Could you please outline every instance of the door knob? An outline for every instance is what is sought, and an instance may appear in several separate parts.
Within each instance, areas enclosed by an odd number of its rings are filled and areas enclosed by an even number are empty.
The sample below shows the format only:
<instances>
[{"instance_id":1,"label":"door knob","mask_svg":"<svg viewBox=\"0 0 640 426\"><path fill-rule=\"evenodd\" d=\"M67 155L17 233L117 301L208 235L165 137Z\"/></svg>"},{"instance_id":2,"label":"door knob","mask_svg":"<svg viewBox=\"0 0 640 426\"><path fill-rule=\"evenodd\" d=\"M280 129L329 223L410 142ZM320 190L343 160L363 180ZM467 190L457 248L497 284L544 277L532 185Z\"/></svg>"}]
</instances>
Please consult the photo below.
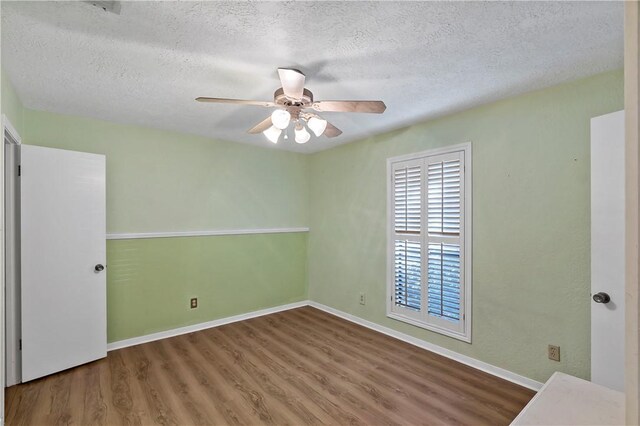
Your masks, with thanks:
<instances>
[{"instance_id":1,"label":"door knob","mask_svg":"<svg viewBox=\"0 0 640 426\"><path fill-rule=\"evenodd\" d=\"M607 293L603 292L600 292L593 295L593 300L597 303L603 303L605 304L610 302L610 297Z\"/></svg>"},{"instance_id":2,"label":"door knob","mask_svg":"<svg viewBox=\"0 0 640 426\"><path fill-rule=\"evenodd\" d=\"M100 272L104 270L104 266L101 264L97 264L94 269L96 273L97 272Z\"/></svg>"}]
</instances>

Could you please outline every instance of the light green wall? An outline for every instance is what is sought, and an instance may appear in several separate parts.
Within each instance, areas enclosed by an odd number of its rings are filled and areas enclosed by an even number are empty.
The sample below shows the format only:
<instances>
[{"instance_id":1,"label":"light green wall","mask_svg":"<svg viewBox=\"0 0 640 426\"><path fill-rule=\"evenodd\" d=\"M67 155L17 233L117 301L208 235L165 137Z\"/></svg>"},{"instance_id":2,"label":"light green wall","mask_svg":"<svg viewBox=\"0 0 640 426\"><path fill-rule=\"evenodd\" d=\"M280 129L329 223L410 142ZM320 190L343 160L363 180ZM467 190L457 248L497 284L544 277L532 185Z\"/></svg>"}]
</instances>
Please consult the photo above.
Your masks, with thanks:
<instances>
[{"instance_id":1,"label":"light green wall","mask_svg":"<svg viewBox=\"0 0 640 426\"><path fill-rule=\"evenodd\" d=\"M0 89L1 113L6 115L15 129L22 137L23 127L23 106L8 77L3 69L0 69Z\"/></svg>"},{"instance_id":2,"label":"light green wall","mask_svg":"<svg viewBox=\"0 0 640 426\"><path fill-rule=\"evenodd\" d=\"M25 110L23 143L102 154L107 156L107 232L112 233L177 231L250 228L304 227L308 225L308 156L134 126L122 125L91 119ZM108 338L110 342L307 299L307 233L149 239L145 240L112 240L107 243ZM190 297L199 297L199 307L193 311L189 307Z\"/></svg>"},{"instance_id":3,"label":"light green wall","mask_svg":"<svg viewBox=\"0 0 640 426\"><path fill-rule=\"evenodd\" d=\"M590 366L590 279L589 134L590 118L624 108L622 71L601 75L494 103L312 155L310 167L309 295L310 299L534 379L544 382L556 369L588 379ZM468 141L472 142L473 160L473 343L469 344L393 320L386 317L386 158ZM547 344L561 345L562 362L558 363L547 359ZM367 293L367 305L359 305L359 292Z\"/></svg>"},{"instance_id":4,"label":"light green wall","mask_svg":"<svg viewBox=\"0 0 640 426\"><path fill-rule=\"evenodd\" d=\"M240 314L306 299L306 255L307 233L283 233L246 235L124 240L110 240L107 245L108 269L108 338L110 342ZM198 296L198 309L189 309L189 299Z\"/></svg>"},{"instance_id":5,"label":"light green wall","mask_svg":"<svg viewBox=\"0 0 640 426\"><path fill-rule=\"evenodd\" d=\"M201 137L135 126L116 124L98 120L30 110L24 110L25 131L23 137L26 143L43 146L103 154L107 155L107 229L109 233L174 231L250 228L297 227L308 225L308 182L307 171L308 157L298 154L228 142L217 141Z\"/></svg>"}]
</instances>

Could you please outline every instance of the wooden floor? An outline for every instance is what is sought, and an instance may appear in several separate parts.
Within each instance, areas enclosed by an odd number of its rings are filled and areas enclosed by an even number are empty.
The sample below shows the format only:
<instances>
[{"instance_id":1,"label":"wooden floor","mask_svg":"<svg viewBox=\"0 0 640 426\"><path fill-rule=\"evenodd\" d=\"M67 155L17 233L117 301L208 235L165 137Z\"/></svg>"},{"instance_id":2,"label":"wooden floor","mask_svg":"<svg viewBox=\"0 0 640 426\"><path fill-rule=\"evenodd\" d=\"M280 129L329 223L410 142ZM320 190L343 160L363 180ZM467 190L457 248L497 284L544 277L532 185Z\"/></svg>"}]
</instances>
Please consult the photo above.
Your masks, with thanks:
<instances>
[{"instance_id":1,"label":"wooden floor","mask_svg":"<svg viewBox=\"0 0 640 426\"><path fill-rule=\"evenodd\" d=\"M108 424L147 425L273 424L280 425L327 424L408 425L429 424L507 425L533 396L532 391L312 308L305 307L111 352L106 359L7 389L6 420L8 425Z\"/></svg>"}]
</instances>

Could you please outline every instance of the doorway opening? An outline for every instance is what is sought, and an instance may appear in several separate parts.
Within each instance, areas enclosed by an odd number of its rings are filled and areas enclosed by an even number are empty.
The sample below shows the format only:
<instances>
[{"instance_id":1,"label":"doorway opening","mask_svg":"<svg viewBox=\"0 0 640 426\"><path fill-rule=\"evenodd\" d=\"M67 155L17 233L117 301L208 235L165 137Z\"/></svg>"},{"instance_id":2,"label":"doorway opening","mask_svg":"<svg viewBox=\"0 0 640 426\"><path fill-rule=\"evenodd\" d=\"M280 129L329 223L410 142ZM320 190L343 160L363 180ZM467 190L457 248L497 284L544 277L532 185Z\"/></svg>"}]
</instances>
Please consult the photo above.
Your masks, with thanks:
<instances>
[{"instance_id":1,"label":"doorway opening","mask_svg":"<svg viewBox=\"0 0 640 426\"><path fill-rule=\"evenodd\" d=\"M6 356L5 363L5 386L11 386L21 382L20 347L20 248L19 244L20 214L20 196L19 173L20 146L21 142L20 136L7 119L3 116L4 154L4 193L5 213L4 222L5 234L4 249L5 271L5 352Z\"/></svg>"}]
</instances>

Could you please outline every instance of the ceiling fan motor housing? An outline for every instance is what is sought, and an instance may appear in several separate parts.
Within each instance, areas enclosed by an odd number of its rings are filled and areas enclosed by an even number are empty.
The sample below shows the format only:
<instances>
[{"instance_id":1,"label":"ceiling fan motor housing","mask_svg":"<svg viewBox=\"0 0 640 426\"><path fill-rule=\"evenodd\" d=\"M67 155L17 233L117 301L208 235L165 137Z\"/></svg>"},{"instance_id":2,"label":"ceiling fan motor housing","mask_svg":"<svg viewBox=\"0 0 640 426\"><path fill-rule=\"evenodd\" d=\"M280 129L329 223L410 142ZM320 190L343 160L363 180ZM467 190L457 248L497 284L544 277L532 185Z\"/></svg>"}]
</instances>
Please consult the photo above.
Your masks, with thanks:
<instances>
[{"instance_id":1,"label":"ceiling fan motor housing","mask_svg":"<svg viewBox=\"0 0 640 426\"><path fill-rule=\"evenodd\" d=\"M274 96L274 102L278 105L285 107L294 107L305 108L310 107L313 102L313 96L312 92L307 89L303 89L303 96L299 99L292 99L286 96L282 87L275 91Z\"/></svg>"}]
</instances>

